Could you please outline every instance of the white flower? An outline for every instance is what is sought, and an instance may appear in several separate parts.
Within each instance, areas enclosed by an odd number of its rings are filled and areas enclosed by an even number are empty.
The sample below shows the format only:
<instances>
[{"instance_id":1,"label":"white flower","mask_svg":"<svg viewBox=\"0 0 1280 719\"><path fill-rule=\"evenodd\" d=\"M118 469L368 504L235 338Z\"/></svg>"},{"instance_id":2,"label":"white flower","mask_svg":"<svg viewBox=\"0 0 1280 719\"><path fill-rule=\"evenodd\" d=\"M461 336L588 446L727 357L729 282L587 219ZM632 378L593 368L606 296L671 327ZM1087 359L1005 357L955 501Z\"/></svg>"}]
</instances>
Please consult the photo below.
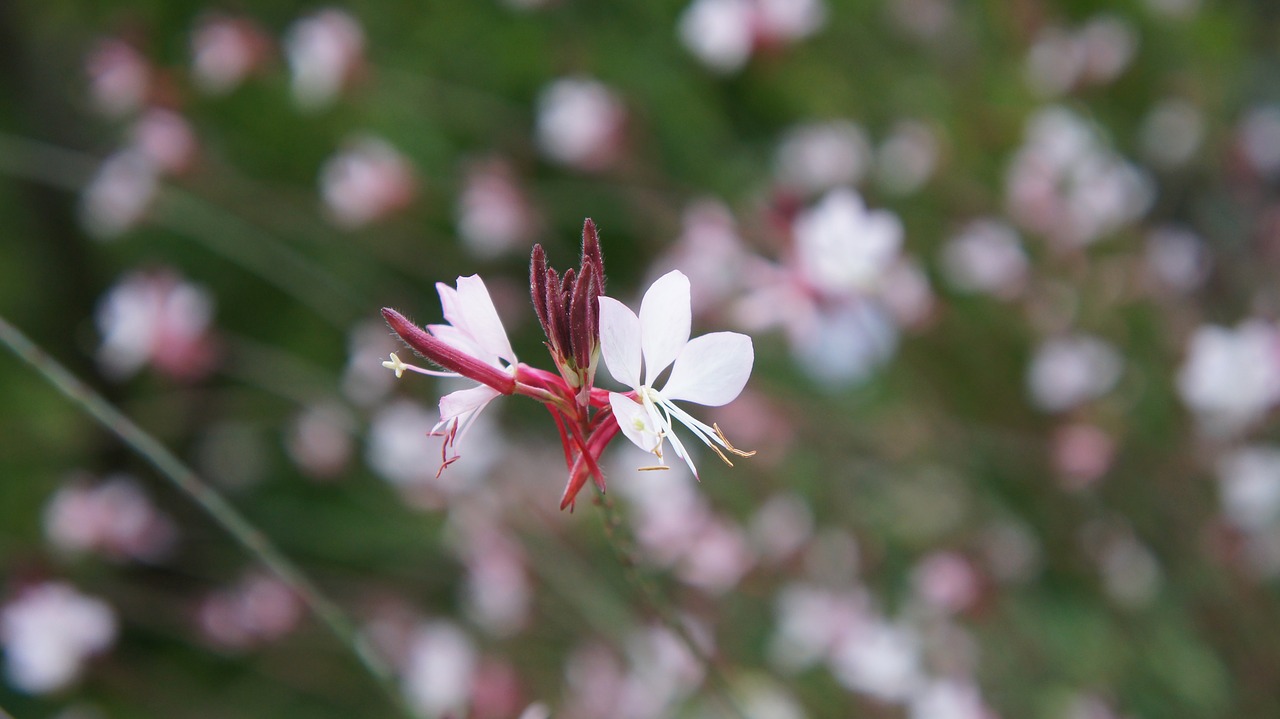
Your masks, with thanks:
<instances>
[{"instance_id":1,"label":"white flower","mask_svg":"<svg viewBox=\"0 0 1280 719\"><path fill-rule=\"evenodd\" d=\"M1190 340L1186 362L1178 372L1177 387L1182 399L1195 413L1208 433L1219 436L1234 434L1266 415L1280 400L1280 330L1268 323L1258 320L1248 320L1233 329L1214 325L1204 325L1197 329Z\"/></svg>"},{"instance_id":2,"label":"white flower","mask_svg":"<svg viewBox=\"0 0 1280 719\"><path fill-rule=\"evenodd\" d=\"M48 582L29 589L0 611L0 634L6 657L6 667L9 683L21 691L32 694L43 694L61 689L76 679L87 659L106 650L114 641L117 631L116 615L104 601L81 594L70 586L59 582Z\"/></svg>"},{"instance_id":3,"label":"white flower","mask_svg":"<svg viewBox=\"0 0 1280 719\"><path fill-rule=\"evenodd\" d=\"M662 458L663 439L669 438L678 456L686 460L696 477L697 471L685 447L673 431L673 418L679 421L728 462L720 448L748 457L730 444L716 427L706 425L675 405L673 400L684 400L708 406L723 406L738 396L750 375L754 357L751 338L735 332L712 333L690 340L691 312L689 279L679 271L673 271L656 280L643 297L639 317L621 303L607 297L600 297L600 337L602 354L612 376L632 388L636 396L610 392L610 403L622 433L640 448ZM672 370L661 391L652 385L669 366Z\"/></svg>"}]
</instances>

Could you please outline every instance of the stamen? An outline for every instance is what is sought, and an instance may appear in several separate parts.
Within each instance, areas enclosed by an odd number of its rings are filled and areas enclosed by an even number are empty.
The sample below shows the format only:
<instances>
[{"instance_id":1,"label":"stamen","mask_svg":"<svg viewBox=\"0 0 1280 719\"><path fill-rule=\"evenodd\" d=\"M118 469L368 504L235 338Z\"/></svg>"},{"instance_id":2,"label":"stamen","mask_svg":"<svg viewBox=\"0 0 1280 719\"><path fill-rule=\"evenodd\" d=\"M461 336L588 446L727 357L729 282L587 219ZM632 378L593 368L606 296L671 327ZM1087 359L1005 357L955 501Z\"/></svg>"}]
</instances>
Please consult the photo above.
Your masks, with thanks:
<instances>
[{"instance_id":1,"label":"stamen","mask_svg":"<svg viewBox=\"0 0 1280 719\"><path fill-rule=\"evenodd\" d=\"M713 428L717 436L724 445L727 450L737 456L744 457L749 457L753 456L758 452L754 450L750 451L740 450L732 445L717 424L713 423Z\"/></svg>"},{"instance_id":2,"label":"stamen","mask_svg":"<svg viewBox=\"0 0 1280 719\"><path fill-rule=\"evenodd\" d=\"M664 471L669 470L669 466L663 465L656 465L652 466L647 466L638 468L638 471Z\"/></svg>"}]
</instances>

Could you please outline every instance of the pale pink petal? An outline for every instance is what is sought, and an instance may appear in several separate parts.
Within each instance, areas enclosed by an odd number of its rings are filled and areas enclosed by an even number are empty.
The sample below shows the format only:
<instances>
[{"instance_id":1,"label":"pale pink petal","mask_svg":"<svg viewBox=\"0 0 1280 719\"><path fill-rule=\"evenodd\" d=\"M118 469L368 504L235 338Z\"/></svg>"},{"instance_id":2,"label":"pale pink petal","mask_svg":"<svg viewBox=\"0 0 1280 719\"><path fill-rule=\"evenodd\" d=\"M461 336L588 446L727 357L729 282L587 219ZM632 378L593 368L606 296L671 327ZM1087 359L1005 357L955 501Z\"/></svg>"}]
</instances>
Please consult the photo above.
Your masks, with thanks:
<instances>
[{"instance_id":1,"label":"pale pink petal","mask_svg":"<svg viewBox=\"0 0 1280 719\"><path fill-rule=\"evenodd\" d=\"M464 321L462 329L470 334L477 344L490 354L499 357L514 365L517 361L504 328L483 280L477 275L466 277L459 277L457 281L457 291L458 307Z\"/></svg>"},{"instance_id":2,"label":"pale pink petal","mask_svg":"<svg viewBox=\"0 0 1280 719\"><path fill-rule=\"evenodd\" d=\"M642 302L639 316L644 359L644 380L650 384L674 361L689 340L691 324L691 308L690 285L688 278L678 270L674 270L657 279L646 292Z\"/></svg>"},{"instance_id":3,"label":"pale pink petal","mask_svg":"<svg viewBox=\"0 0 1280 719\"><path fill-rule=\"evenodd\" d=\"M456 289L442 282L437 282L436 287L440 298L443 317L449 323L457 327L464 327L464 322L459 306L458 294Z\"/></svg>"},{"instance_id":4,"label":"pale pink petal","mask_svg":"<svg viewBox=\"0 0 1280 719\"><path fill-rule=\"evenodd\" d=\"M499 392L485 385L479 385L472 388L456 391L442 397L439 403L441 422L446 423L451 420L460 418L469 413L477 412L482 409L495 398L501 396Z\"/></svg>"},{"instance_id":5,"label":"pale pink petal","mask_svg":"<svg viewBox=\"0 0 1280 719\"><path fill-rule=\"evenodd\" d=\"M669 379L661 394L669 400L684 400L708 406L721 406L735 399L744 387L753 367L754 353L751 338L736 332L719 332L700 336L689 342L676 360Z\"/></svg>"},{"instance_id":6,"label":"pale pink petal","mask_svg":"<svg viewBox=\"0 0 1280 719\"><path fill-rule=\"evenodd\" d=\"M632 388L638 388L640 384L642 354L640 321L630 309L612 298L601 296L599 300L600 312L600 339L602 355L611 375L618 381Z\"/></svg>"},{"instance_id":7,"label":"pale pink petal","mask_svg":"<svg viewBox=\"0 0 1280 719\"><path fill-rule=\"evenodd\" d=\"M486 360L491 364L497 365L496 357L490 355L479 346L470 335L451 325L433 324L426 327L432 335L456 349L468 355Z\"/></svg>"},{"instance_id":8,"label":"pale pink petal","mask_svg":"<svg viewBox=\"0 0 1280 719\"><path fill-rule=\"evenodd\" d=\"M637 446L647 452L653 452L659 445L662 439L656 423L642 404L620 393L610 393L609 398L615 419L624 435Z\"/></svg>"}]
</instances>

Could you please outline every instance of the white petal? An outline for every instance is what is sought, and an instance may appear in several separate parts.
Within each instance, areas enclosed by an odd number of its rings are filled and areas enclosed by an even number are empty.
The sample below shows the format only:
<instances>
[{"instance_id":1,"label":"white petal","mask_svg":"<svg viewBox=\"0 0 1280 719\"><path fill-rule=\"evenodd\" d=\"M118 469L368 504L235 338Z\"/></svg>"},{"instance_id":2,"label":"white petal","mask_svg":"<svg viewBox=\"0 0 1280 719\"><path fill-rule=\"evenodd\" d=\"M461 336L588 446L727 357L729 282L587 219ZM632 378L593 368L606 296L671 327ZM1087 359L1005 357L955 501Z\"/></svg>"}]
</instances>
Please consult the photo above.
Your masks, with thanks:
<instances>
[{"instance_id":1,"label":"white petal","mask_svg":"<svg viewBox=\"0 0 1280 719\"><path fill-rule=\"evenodd\" d=\"M456 391L448 394L441 398L439 404L441 423L446 423L451 420L461 418L465 415L480 411L493 399L500 396L499 392L485 385L479 385L472 388Z\"/></svg>"},{"instance_id":2,"label":"white petal","mask_svg":"<svg viewBox=\"0 0 1280 719\"><path fill-rule=\"evenodd\" d=\"M676 360L669 379L661 393L668 400L678 399L709 406L721 406L736 398L745 385L753 367L754 353L751 338L736 332L719 332L700 336L689 342Z\"/></svg>"},{"instance_id":3,"label":"white petal","mask_svg":"<svg viewBox=\"0 0 1280 719\"><path fill-rule=\"evenodd\" d=\"M630 309L612 298L601 296L599 300L600 312L600 332L601 352L611 375L618 381L634 389L639 389L642 357L640 321Z\"/></svg>"},{"instance_id":4,"label":"white petal","mask_svg":"<svg viewBox=\"0 0 1280 719\"><path fill-rule=\"evenodd\" d=\"M661 444L661 438L657 424L644 406L640 403L620 393L610 393L609 398L615 419L624 435L638 447L648 452L652 452Z\"/></svg>"},{"instance_id":5,"label":"white petal","mask_svg":"<svg viewBox=\"0 0 1280 719\"><path fill-rule=\"evenodd\" d=\"M642 302L639 316L645 368L644 380L651 384L676 358L689 340L691 323L690 283L687 277L678 270L673 270L655 281L646 292Z\"/></svg>"},{"instance_id":6,"label":"white petal","mask_svg":"<svg viewBox=\"0 0 1280 719\"><path fill-rule=\"evenodd\" d=\"M458 294L456 289L442 282L437 282L436 287L441 300L442 313L445 320L452 325L459 327L465 326L464 320L459 308Z\"/></svg>"},{"instance_id":7,"label":"white petal","mask_svg":"<svg viewBox=\"0 0 1280 719\"><path fill-rule=\"evenodd\" d=\"M465 325L462 329L472 335L477 344L489 353L501 358L514 365L517 361L504 328L483 281L477 274L467 277L459 277L457 281L458 307Z\"/></svg>"}]
</instances>

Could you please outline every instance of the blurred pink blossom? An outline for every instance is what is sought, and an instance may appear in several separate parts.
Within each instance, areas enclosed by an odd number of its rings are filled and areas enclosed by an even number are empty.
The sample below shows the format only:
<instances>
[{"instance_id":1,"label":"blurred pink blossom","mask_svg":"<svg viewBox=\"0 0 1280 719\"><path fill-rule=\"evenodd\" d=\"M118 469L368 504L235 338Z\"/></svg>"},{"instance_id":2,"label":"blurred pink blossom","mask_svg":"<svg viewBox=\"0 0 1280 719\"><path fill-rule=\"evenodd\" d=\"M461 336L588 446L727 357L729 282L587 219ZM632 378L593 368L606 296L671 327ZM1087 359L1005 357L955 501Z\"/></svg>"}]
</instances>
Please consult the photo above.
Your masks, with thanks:
<instances>
[{"instance_id":1,"label":"blurred pink blossom","mask_svg":"<svg viewBox=\"0 0 1280 719\"><path fill-rule=\"evenodd\" d=\"M152 562L162 559L173 549L178 531L170 518L154 506L133 477L115 473L94 484L82 477L59 489L45 508L44 523L46 538L59 550L70 552L96 552L113 559Z\"/></svg>"},{"instance_id":2,"label":"blurred pink blossom","mask_svg":"<svg viewBox=\"0 0 1280 719\"><path fill-rule=\"evenodd\" d=\"M94 105L99 112L110 117L121 117L135 112L146 102L152 82L152 71L149 62L131 45L117 38L103 38L97 42L86 59L86 69L89 79L89 92Z\"/></svg>"},{"instance_id":3,"label":"blurred pink blossom","mask_svg":"<svg viewBox=\"0 0 1280 719\"><path fill-rule=\"evenodd\" d=\"M756 50L792 44L817 32L826 21L826 8L822 0L694 0L681 15L678 28L679 37L689 51L711 69L726 74L741 70Z\"/></svg>"},{"instance_id":4,"label":"blurred pink blossom","mask_svg":"<svg viewBox=\"0 0 1280 719\"><path fill-rule=\"evenodd\" d=\"M941 271L951 285L960 291L986 293L1002 299L1015 298L1024 288L1029 273L1027 257L1015 230L1001 220L987 218L971 222L958 233L947 240L940 253Z\"/></svg>"},{"instance_id":5,"label":"blurred pink blossom","mask_svg":"<svg viewBox=\"0 0 1280 719\"><path fill-rule=\"evenodd\" d=\"M1251 107L1240 121L1238 132L1238 141L1242 154L1251 167L1259 174L1265 177L1274 177L1280 174L1280 106L1274 105Z\"/></svg>"},{"instance_id":6,"label":"blurred pink blossom","mask_svg":"<svg viewBox=\"0 0 1280 719\"><path fill-rule=\"evenodd\" d=\"M235 650L245 650L273 642L293 631L305 613L302 602L287 585L273 576L251 572L233 586L212 593L205 597L199 605L197 617L201 630L210 641L224 648Z\"/></svg>"},{"instance_id":7,"label":"blurred pink blossom","mask_svg":"<svg viewBox=\"0 0 1280 719\"><path fill-rule=\"evenodd\" d=\"M315 111L330 105L347 84L351 82L362 65L365 39L363 31L357 20L345 11L329 7L295 21L288 29L284 39L285 52L292 72L292 91L295 100L302 110Z\"/></svg>"},{"instance_id":8,"label":"blurred pink blossom","mask_svg":"<svg viewBox=\"0 0 1280 719\"><path fill-rule=\"evenodd\" d=\"M1059 476L1064 488L1071 490L1083 489L1098 481L1110 469L1116 450L1115 441L1105 431L1091 424L1075 423L1060 427L1051 437L1051 457L1053 465Z\"/></svg>"},{"instance_id":9,"label":"blurred pink blossom","mask_svg":"<svg viewBox=\"0 0 1280 719\"><path fill-rule=\"evenodd\" d=\"M328 479L340 474L347 466L354 449L354 420L340 404L329 402L321 402L305 408L295 416L290 425L285 444L288 454L298 467L309 476L320 479Z\"/></svg>"},{"instance_id":10,"label":"blurred pink blossom","mask_svg":"<svg viewBox=\"0 0 1280 719\"><path fill-rule=\"evenodd\" d=\"M493 258L517 249L523 251L536 230L535 214L509 163L498 157L471 162L465 169L462 190L457 200L456 214L458 231L467 248L479 258Z\"/></svg>"},{"instance_id":11,"label":"blurred pink blossom","mask_svg":"<svg viewBox=\"0 0 1280 719\"><path fill-rule=\"evenodd\" d=\"M1119 76L1128 66L1136 51L1138 41L1135 31L1121 18L1108 14L1100 14L1090 19L1078 29L1072 30L1053 25L1046 27L1038 36L1027 58L1026 73L1032 89L1044 97L1057 97L1080 87L1107 84Z\"/></svg>"},{"instance_id":12,"label":"blurred pink blossom","mask_svg":"<svg viewBox=\"0 0 1280 719\"><path fill-rule=\"evenodd\" d=\"M337 224L347 229L357 229L377 221L409 205L417 192L416 176L411 162L383 140L373 137L365 136L349 140L341 151L326 161L320 172L320 190L326 206Z\"/></svg>"},{"instance_id":13,"label":"blurred pink blossom","mask_svg":"<svg viewBox=\"0 0 1280 719\"><path fill-rule=\"evenodd\" d=\"M612 165L621 155L626 111L620 97L604 84L590 78L562 78L545 87L539 95L537 102L536 136L539 148L550 160L583 171L599 171Z\"/></svg>"},{"instance_id":14,"label":"blurred pink blossom","mask_svg":"<svg viewBox=\"0 0 1280 719\"><path fill-rule=\"evenodd\" d=\"M95 316L102 339L97 355L104 372L118 379L128 378L147 364L166 375L179 380L196 380L206 375L213 369L217 359L215 339L211 329L214 307L213 299L205 289L184 280L172 271L171 270L136 271L124 277L100 299Z\"/></svg>"},{"instance_id":15,"label":"blurred pink blossom","mask_svg":"<svg viewBox=\"0 0 1280 719\"><path fill-rule=\"evenodd\" d=\"M82 223L90 234L99 240L111 240L135 227L147 213L159 188L159 169L149 156L134 148L127 148L111 155L104 161L84 189L80 201L79 213Z\"/></svg>"},{"instance_id":16,"label":"blurred pink blossom","mask_svg":"<svg viewBox=\"0 0 1280 719\"><path fill-rule=\"evenodd\" d=\"M116 616L111 607L101 600L84 595L69 585L59 582L48 582L27 588L0 610L0 642L4 647L6 672L10 685L27 694L44 694L60 690L75 681L90 657L105 652L115 640L118 628Z\"/></svg>"},{"instance_id":17,"label":"blurred pink blossom","mask_svg":"<svg viewBox=\"0 0 1280 719\"><path fill-rule=\"evenodd\" d=\"M1038 112L1028 123L1025 141L1009 165L1006 176L1006 202L1011 216L1027 230L1047 236L1062 250L1086 245L1123 228L1143 216L1153 200L1154 190L1150 178L1137 167L1117 156L1105 143L1096 129L1073 112L1062 107L1052 106Z\"/></svg>"},{"instance_id":18,"label":"blurred pink blossom","mask_svg":"<svg viewBox=\"0 0 1280 719\"><path fill-rule=\"evenodd\" d=\"M134 124L132 129L131 146L149 160L158 171L167 174L180 174L189 169L196 157L198 150L196 137L188 121L178 113L163 108L153 107L145 111Z\"/></svg>"},{"instance_id":19,"label":"blurred pink blossom","mask_svg":"<svg viewBox=\"0 0 1280 719\"><path fill-rule=\"evenodd\" d=\"M692 311L695 317L711 313L739 292L744 282L743 274L746 264L756 258L749 255L729 209L717 200L702 200L689 204L682 216L682 232L670 249L651 268L652 279L678 267L687 275L694 290L691 294Z\"/></svg>"},{"instance_id":20,"label":"blurred pink blossom","mask_svg":"<svg viewBox=\"0 0 1280 719\"><path fill-rule=\"evenodd\" d=\"M247 18L210 14L200 19L192 33L191 40L192 68L195 84L206 93L220 95L231 92L265 60L270 50L271 41L253 21Z\"/></svg>"},{"instance_id":21,"label":"blurred pink blossom","mask_svg":"<svg viewBox=\"0 0 1280 719\"><path fill-rule=\"evenodd\" d=\"M921 560L912 571L912 584L916 595L929 606L950 614L960 613L974 606L979 598L981 590L981 580L974 567L966 558L955 552L942 551L930 554Z\"/></svg>"},{"instance_id":22,"label":"blurred pink blossom","mask_svg":"<svg viewBox=\"0 0 1280 719\"><path fill-rule=\"evenodd\" d=\"M909 626L880 619L874 619L860 624L842 641L832 654L830 667L835 678L848 689L891 703L903 703L909 700L923 681L921 643L917 632Z\"/></svg>"}]
</instances>

